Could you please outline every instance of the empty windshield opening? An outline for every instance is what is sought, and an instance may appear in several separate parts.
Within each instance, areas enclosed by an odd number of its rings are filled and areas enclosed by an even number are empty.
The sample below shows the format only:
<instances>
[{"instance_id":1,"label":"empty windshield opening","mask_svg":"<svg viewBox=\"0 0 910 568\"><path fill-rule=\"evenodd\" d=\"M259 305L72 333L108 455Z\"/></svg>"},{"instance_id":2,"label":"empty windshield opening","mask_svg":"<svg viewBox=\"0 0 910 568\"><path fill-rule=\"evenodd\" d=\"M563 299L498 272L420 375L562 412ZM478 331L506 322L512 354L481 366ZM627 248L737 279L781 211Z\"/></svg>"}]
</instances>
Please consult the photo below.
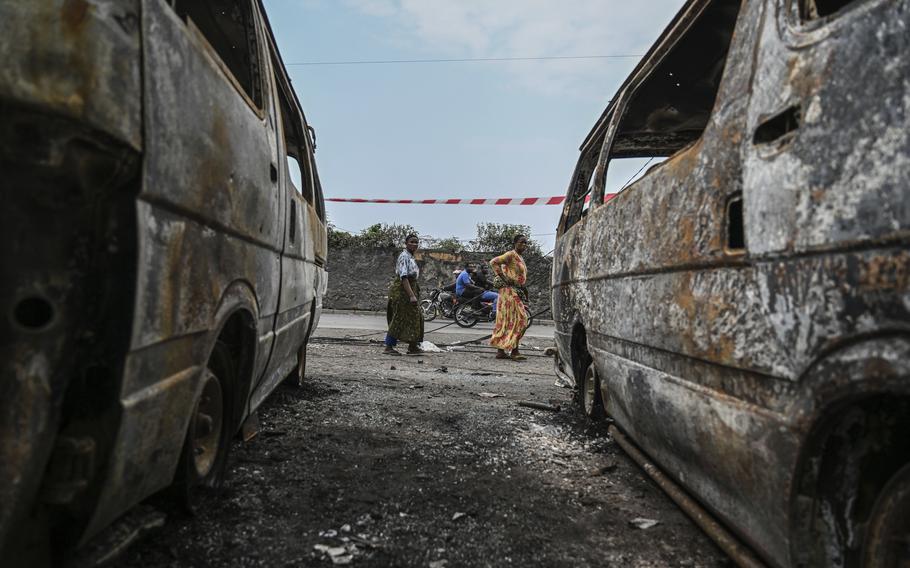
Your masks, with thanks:
<instances>
[{"instance_id":1,"label":"empty windshield opening","mask_svg":"<svg viewBox=\"0 0 910 568\"><path fill-rule=\"evenodd\" d=\"M701 137L710 117L719 88L739 9L739 3L716 0L708 5L685 32L676 40L666 55L636 88L630 99L611 148L610 157L632 158L636 157L653 158L670 156Z\"/></svg>"},{"instance_id":2,"label":"empty windshield opening","mask_svg":"<svg viewBox=\"0 0 910 568\"><path fill-rule=\"evenodd\" d=\"M203 35L255 106L262 108L261 95L260 70L256 34L251 4L249 0L213 0L202 2L195 0L177 0L174 4L174 9L181 18L190 20Z\"/></svg>"}]
</instances>

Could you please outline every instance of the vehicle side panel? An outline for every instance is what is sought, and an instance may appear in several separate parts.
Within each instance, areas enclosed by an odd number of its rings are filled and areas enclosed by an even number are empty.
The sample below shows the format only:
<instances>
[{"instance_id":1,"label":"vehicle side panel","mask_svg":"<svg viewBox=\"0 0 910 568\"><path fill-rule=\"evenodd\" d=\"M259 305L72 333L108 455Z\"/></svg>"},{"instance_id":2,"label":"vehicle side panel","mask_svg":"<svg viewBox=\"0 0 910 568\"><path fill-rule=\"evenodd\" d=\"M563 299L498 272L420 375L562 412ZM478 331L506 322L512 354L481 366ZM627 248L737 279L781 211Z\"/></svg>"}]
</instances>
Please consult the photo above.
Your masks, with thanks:
<instances>
[{"instance_id":1,"label":"vehicle side panel","mask_svg":"<svg viewBox=\"0 0 910 568\"><path fill-rule=\"evenodd\" d=\"M712 118L700 141L669 159L561 236L554 262L554 313L561 356L570 357L567 334L576 318L584 325L609 413L655 461L775 564L788 565L792 477L803 438L823 408L816 405L819 383L801 384L801 376L826 354L861 337L910 331L910 257L905 242L907 231L908 127L907 2L867 2L868 7L844 15L842 38L844 48L786 50L778 36L778 2L745 2ZM803 100L804 126L774 152L753 143L755 130L765 117L795 100ZM731 254L726 248L726 202L741 190L745 201L746 254ZM855 75L869 51L848 42L868 41L878 60L892 62L883 74L870 69L860 82ZM755 82L753 99L747 98L750 77Z\"/></svg>"},{"instance_id":2,"label":"vehicle side panel","mask_svg":"<svg viewBox=\"0 0 910 568\"><path fill-rule=\"evenodd\" d=\"M314 322L315 302L320 293L324 269L316 264L317 255L321 264L325 259L326 231L325 224L318 216L315 209L294 186L288 170L285 125L287 121L294 122L306 146L300 149L306 154L300 157L302 184L308 188L307 194L316 199L315 163L311 144L303 117L292 100L287 106L277 105L278 112L290 112L291 116L278 121L278 143L282 194L286 203L285 214L287 218L281 262L281 285L279 306L275 327L275 339L270 369L254 393L250 408L256 408L269 393L297 367L301 351ZM284 80L283 76L270 75L270 80L277 83ZM274 87L276 94L282 86L275 83ZM289 85L285 85L286 92L291 90Z\"/></svg>"},{"instance_id":3,"label":"vehicle side panel","mask_svg":"<svg viewBox=\"0 0 910 568\"><path fill-rule=\"evenodd\" d=\"M234 84L199 31L181 21L163 0L145 0L142 18L145 89L144 125L146 156L138 210L139 228L139 255L134 325L129 370L143 371L125 376L120 395L124 415L113 450L116 460L112 463L88 534L103 526L125 508L171 482L200 382L202 369L221 324L217 315L228 288L238 285L251 292L244 308L256 319L258 342L252 376L259 377L266 367L273 337L274 316L278 303L283 217L276 167L275 110L267 88L263 87L263 111L255 110ZM150 357L162 354L170 363L153 367ZM263 36L256 30L261 51ZM249 392L236 393L244 400Z\"/></svg>"},{"instance_id":4,"label":"vehicle side panel","mask_svg":"<svg viewBox=\"0 0 910 568\"><path fill-rule=\"evenodd\" d=\"M0 357L5 362L0 373L0 558L11 560L41 533L40 519L30 513L39 502L69 505L79 491L68 491L79 472L42 484L52 453L59 442L90 443L98 431L69 429L87 414L95 413L115 421L113 377L119 377L130 327L132 286L135 268L133 202L138 189L139 154L142 150L139 3L135 0L37 0L0 2L0 212L0 313ZM103 449L95 444L94 460L104 460ZM44 309L36 313L27 308L29 299ZM72 404L87 393L92 404Z\"/></svg>"},{"instance_id":5,"label":"vehicle side panel","mask_svg":"<svg viewBox=\"0 0 910 568\"><path fill-rule=\"evenodd\" d=\"M910 173L910 2L903 0L865 0L823 26L800 25L784 13L771 13L765 20L756 57L754 87L748 106L748 133L750 138L769 118L788 108L796 107L801 118L796 129L772 142L758 143L751 139L744 147L745 225L751 255L789 254L905 239L910 231L910 202L907 185Z\"/></svg>"}]
</instances>

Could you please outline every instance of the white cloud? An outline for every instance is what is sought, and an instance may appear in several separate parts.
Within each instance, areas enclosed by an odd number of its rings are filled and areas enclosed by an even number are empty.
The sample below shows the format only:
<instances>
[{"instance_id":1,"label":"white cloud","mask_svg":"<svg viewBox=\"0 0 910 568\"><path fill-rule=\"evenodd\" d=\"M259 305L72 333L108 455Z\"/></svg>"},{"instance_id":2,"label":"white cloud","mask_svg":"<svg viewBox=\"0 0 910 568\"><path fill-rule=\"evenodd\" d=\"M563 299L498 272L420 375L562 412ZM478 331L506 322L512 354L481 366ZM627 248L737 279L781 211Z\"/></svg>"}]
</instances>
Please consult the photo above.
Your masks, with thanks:
<instances>
[{"instance_id":1,"label":"white cloud","mask_svg":"<svg viewBox=\"0 0 910 568\"><path fill-rule=\"evenodd\" d=\"M396 30L394 40L397 45L405 45L421 54L449 57L518 57L565 56L644 53L682 4L684 0L649 0L645 3L618 0L347 0L348 4L365 14L386 19ZM542 92L565 94L591 87L591 75L618 74L611 82L617 85L636 60L596 60L533 61L502 64L522 85ZM605 83L599 78L594 83L599 87ZM610 93L595 93L600 99Z\"/></svg>"}]
</instances>

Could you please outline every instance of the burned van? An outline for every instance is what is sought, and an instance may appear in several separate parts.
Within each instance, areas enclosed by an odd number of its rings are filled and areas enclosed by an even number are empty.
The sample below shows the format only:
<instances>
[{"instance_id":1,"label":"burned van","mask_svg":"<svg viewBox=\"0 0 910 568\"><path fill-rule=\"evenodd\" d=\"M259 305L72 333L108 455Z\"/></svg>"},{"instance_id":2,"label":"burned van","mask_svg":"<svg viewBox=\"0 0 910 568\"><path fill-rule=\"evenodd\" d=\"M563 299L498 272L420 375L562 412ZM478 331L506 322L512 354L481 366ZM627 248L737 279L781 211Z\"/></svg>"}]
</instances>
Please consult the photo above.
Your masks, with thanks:
<instances>
[{"instance_id":1,"label":"burned van","mask_svg":"<svg viewBox=\"0 0 910 568\"><path fill-rule=\"evenodd\" d=\"M552 305L557 325L558 371L579 386L587 413L607 412L618 432L768 565L781 566L906 566L910 555L910 68L910 2L901 0L693 0L687 2L616 94L583 144L559 226L553 269Z\"/></svg>"},{"instance_id":2,"label":"burned van","mask_svg":"<svg viewBox=\"0 0 910 568\"><path fill-rule=\"evenodd\" d=\"M2 191L2 288L0 426L0 565L38 563L34 553L49 550L49 543L81 544L138 502L162 490L218 483L233 434L281 380L303 373L306 340L319 318L325 286L326 229L323 199L313 157L314 141L278 51L262 5L258 0L33 0L0 2L0 187Z\"/></svg>"}]
</instances>

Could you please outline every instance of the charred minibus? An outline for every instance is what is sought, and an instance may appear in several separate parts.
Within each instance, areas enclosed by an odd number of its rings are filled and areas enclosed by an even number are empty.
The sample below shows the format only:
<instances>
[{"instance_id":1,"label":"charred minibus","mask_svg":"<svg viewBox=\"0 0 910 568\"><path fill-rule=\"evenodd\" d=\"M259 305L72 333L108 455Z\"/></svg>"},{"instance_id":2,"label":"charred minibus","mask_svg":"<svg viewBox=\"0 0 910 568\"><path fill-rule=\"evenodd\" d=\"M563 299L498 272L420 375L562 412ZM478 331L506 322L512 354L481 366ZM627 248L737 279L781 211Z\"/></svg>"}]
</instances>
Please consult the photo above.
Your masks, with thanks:
<instances>
[{"instance_id":1,"label":"charred minibus","mask_svg":"<svg viewBox=\"0 0 910 568\"><path fill-rule=\"evenodd\" d=\"M582 145L559 226L552 276L552 303L558 349L557 372L577 385L587 414L609 414L618 433L764 563L774 566L906 566L910 555L910 48L910 2L903 0L689 0L620 88Z\"/></svg>"},{"instance_id":2,"label":"charred minibus","mask_svg":"<svg viewBox=\"0 0 910 568\"><path fill-rule=\"evenodd\" d=\"M260 0L36 0L0 2L0 187L2 191L2 291L0 421L0 565L11 566L49 562L50 543L71 547L87 540L141 500L166 489L218 484L233 435L280 381L303 374L306 340L319 319L326 282L326 234L324 202L314 160L314 140L279 54Z\"/></svg>"}]
</instances>

